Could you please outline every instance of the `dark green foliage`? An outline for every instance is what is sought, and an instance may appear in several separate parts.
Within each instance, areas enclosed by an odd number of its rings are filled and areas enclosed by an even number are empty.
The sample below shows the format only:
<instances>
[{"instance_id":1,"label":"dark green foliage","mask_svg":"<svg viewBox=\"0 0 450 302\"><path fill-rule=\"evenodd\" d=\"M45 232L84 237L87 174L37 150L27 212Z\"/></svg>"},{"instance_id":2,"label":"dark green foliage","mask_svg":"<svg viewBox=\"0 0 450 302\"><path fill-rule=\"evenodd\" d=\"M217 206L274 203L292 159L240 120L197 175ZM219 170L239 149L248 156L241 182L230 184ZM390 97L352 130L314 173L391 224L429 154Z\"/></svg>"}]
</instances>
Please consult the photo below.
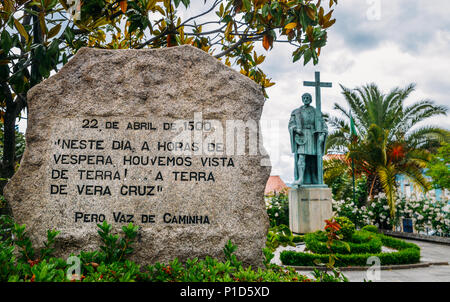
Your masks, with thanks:
<instances>
[{"instance_id":1,"label":"dark green foliage","mask_svg":"<svg viewBox=\"0 0 450 302\"><path fill-rule=\"evenodd\" d=\"M353 159L354 167L358 174L364 174L367 178L367 192L372 197L383 191L386 195L391 218L395 218L395 208L397 185L395 180L398 175L406 175L419 187L426 191L430 189L430 185L422 173L424 166L430 159L430 154L441 141L449 142L449 132L443 128L426 126L418 126L424 121L432 117L447 114L448 110L446 106L436 105L431 99L407 104L407 98L415 89L415 85L411 84L403 88L394 88L388 93L383 93L376 84L369 84L362 87L351 89L341 86L342 92L349 109L339 103L335 103L335 109L340 113L341 117L331 117L329 123L335 130L330 133L327 140L326 151L334 150L346 154L346 158ZM357 130L357 136L353 135L349 123L351 117Z\"/></svg>"},{"instance_id":2,"label":"dark green foliage","mask_svg":"<svg viewBox=\"0 0 450 302\"><path fill-rule=\"evenodd\" d=\"M336 269L332 271L332 274L328 273L325 271L319 271L318 269L314 269L313 271L313 275L315 279L321 282L348 282L348 278L343 275L340 271Z\"/></svg>"},{"instance_id":3,"label":"dark green foliage","mask_svg":"<svg viewBox=\"0 0 450 302\"><path fill-rule=\"evenodd\" d=\"M347 163L340 160L335 160L333 161L326 161L324 164L325 182L332 190L332 195L334 200L350 200L355 201L355 204L359 208L363 206L367 203L368 194L367 185L367 178L363 175L356 178L355 183L355 200L353 194L352 173L350 168Z\"/></svg>"},{"instance_id":4,"label":"dark green foliage","mask_svg":"<svg viewBox=\"0 0 450 302\"><path fill-rule=\"evenodd\" d=\"M0 215L0 241L6 242L10 242L12 239L12 230L14 226L14 223L11 217L7 215ZM4 196L0 195L0 200L2 200Z\"/></svg>"},{"instance_id":5,"label":"dark green foliage","mask_svg":"<svg viewBox=\"0 0 450 302\"><path fill-rule=\"evenodd\" d=\"M345 217L336 217L335 219L337 223L341 226L341 229L335 233L338 235L342 235L343 238L341 239L346 240L347 240L351 239L352 234L355 232L355 225L349 218Z\"/></svg>"},{"instance_id":6,"label":"dark green foliage","mask_svg":"<svg viewBox=\"0 0 450 302\"><path fill-rule=\"evenodd\" d=\"M23 155L25 148L25 135L18 130L18 126L16 126L15 129L15 159L17 163L19 163ZM1 125L0 130L0 157L4 156L3 155L3 151L4 131L4 125L2 121L0 124Z\"/></svg>"},{"instance_id":7,"label":"dark green foliage","mask_svg":"<svg viewBox=\"0 0 450 302\"><path fill-rule=\"evenodd\" d=\"M266 196L267 202L267 213L269 217L270 227L273 227L281 225L289 225L289 203L288 194L283 191L281 192Z\"/></svg>"},{"instance_id":8,"label":"dark green foliage","mask_svg":"<svg viewBox=\"0 0 450 302\"><path fill-rule=\"evenodd\" d=\"M105 262L110 263L123 260L123 258L133 252L132 244L137 236L138 226L133 226L131 223L126 226L121 227L123 232L125 236L119 239L119 235L114 235L110 234L112 226L105 221L101 224L96 225L101 229L98 232L102 240L103 244L100 248L106 254Z\"/></svg>"},{"instance_id":9,"label":"dark green foliage","mask_svg":"<svg viewBox=\"0 0 450 302\"><path fill-rule=\"evenodd\" d=\"M305 238L304 235L294 235L293 242L295 243L304 242Z\"/></svg>"},{"instance_id":10,"label":"dark green foliage","mask_svg":"<svg viewBox=\"0 0 450 302\"><path fill-rule=\"evenodd\" d=\"M284 268L272 265L270 269L253 269L250 267L244 268L243 266L235 267L230 261L222 262L214 258L206 257L203 261L196 258L187 260L184 264L180 262L176 259L165 265L158 263L153 265L147 266L148 273L144 274L144 281L161 282L263 282L276 282L285 281L292 282L311 281L306 277L298 274L292 269L285 270Z\"/></svg>"},{"instance_id":11,"label":"dark green foliage","mask_svg":"<svg viewBox=\"0 0 450 302\"><path fill-rule=\"evenodd\" d=\"M20 248L21 259L26 262L27 261L33 261L35 256L35 252L32 246L32 245L31 241L26 232L26 227L25 225L21 225L15 224L13 229L12 231L14 235L14 244Z\"/></svg>"},{"instance_id":12,"label":"dark green foliage","mask_svg":"<svg viewBox=\"0 0 450 302\"><path fill-rule=\"evenodd\" d=\"M231 263L234 267L240 267L242 266L242 262L238 261L236 255L233 253L237 250L237 246L233 245L230 239L225 246L223 250L225 255L225 259Z\"/></svg>"},{"instance_id":13,"label":"dark green foliage","mask_svg":"<svg viewBox=\"0 0 450 302\"><path fill-rule=\"evenodd\" d=\"M378 228L376 226L372 225L368 225L364 226L361 230L370 232L374 233L378 233Z\"/></svg>"},{"instance_id":14,"label":"dark green foliage","mask_svg":"<svg viewBox=\"0 0 450 302\"><path fill-rule=\"evenodd\" d=\"M336 262L336 266L340 267L349 266L367 266L367 259L372 256L377 256L380 260L382 265L409 264L420 262L420 249L417 245L387 236L380 234L375 235L371 233L381 241L383 246L386 246L391 248L398 249L398 252L386 253L370 253L348 254L336 254L337 257ZM313 266L318 262L324 262L328 261L329 254L320 254L302 253L290 251L283 251L280 256L282 263L286 265L305 266Z\"/></svg>"},{"instance_id":15,"label":"dark green foliage","mask_svg":"<svg viewBox=\"0 0 450 302\"><path fill-rule=\"evenodd\" d=\"M364 232L358 231L351 237L350 241L346 241L345 240L346 244L340 241L336 241L331 245L331 249L333 253L340 254L348 254L371 253L381 253L382 242L378 237L371 233ZM330 252L326 244L327 238L323 232L319 231L319 232L307 234L305 236L305 241L307 249L317 254L329 254Z\"/></svg>"},{"instance_id":16,"label":"dark green foliage","mask_svg":"<svg viewBox=\"0 0 450 302\"><path fill-rule=\"evenodd\" d=\"M427 167L429 170L425 173L429 176L434 180L432 182L434 187L444 189L450 189L450 144L446 143L442 143L442 146L438 150L437 154L433 156L432 160L430 162Z\"/></svg>"},{"instance_id":17,"label":"dark green foliage","mask_svg":"<svg viewBox=\"0 0 450 302\"><path fill-rule=\"evenodd\" d=\"M284 225L280 225L275 227L270 228L267 235L266 246L267 247L273 251L274 251L280 246L295 246L294 240L294 236L288 226Z\"/></svg>"},{"instance_id":18,"label":"dark green foliage","mask_svg":"<svg viewBox=\"0 0 450 302\"><path fill-rule=\"evenodd\" d=\"M16 260L14 254L13 256L14 246L9 245L4 242L0 242L0 282L2 282L7 281L10 274L12 273L16 270L16 266L15 264Z\"/></svg>"},{"instance_id":19,"label":"dark green foliage","mask_svg":"<svg viewBox=\"0 0 450 302\"><path fill-rule=\"evenodd\" d=\"M286 269L269 263L273 256L270 249L264 249L266 269L246 267L238 260L235 254L237 247L229 240L224 248L225 262L208 256L204 260L196 259L188 259L182 264L177 258L167 264L156 263L145 268L125 258L133 251L132 245L137 237L137 227L130 224L122 228L123 236L111 234L111 226L106 223L99 225L99 234L103 243L99 251L82 252L77 256L80 260L80 275L72 275L70 280L66 274L71 266L64 259L52 257L53 245L58 232L49 231L47 240L38 258L26 233L25 226L14 225L10 231L6 230L10 222L2 217L0 228L7 239L0 241L0 281L53 282L81 281L86 282L127 282L136 281L159 282L232 282L236 281L249 282L274 282L339 281L343 281L341 277L325 274L320 279L312 280L299 274L292 269ZM20 250L22 256L17 259L14 255L14 250L17 246ZM9 232L14 234L14 241L8 237Z\"/></svg>"}]
</instances>

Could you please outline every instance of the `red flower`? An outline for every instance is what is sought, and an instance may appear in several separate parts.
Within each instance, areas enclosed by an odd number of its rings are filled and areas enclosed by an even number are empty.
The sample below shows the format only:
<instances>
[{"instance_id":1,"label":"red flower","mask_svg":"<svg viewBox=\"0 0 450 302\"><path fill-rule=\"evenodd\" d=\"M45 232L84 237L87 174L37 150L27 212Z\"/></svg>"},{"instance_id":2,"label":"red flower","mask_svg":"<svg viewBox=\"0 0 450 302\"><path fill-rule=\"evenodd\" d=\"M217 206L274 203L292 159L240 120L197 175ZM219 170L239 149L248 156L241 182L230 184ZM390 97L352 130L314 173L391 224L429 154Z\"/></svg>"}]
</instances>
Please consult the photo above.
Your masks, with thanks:
<instances>
[{"instance_id":1,"label":"red flower","mask_svg":"<svg viewBox=\"0 0 450 302\"><path fill-rule=\"evenodd\" d=\"M29 260L27 261L30 265L32 267L37 264L39 263L39 259L35 260Z\"/></svg>"},{"instance_id":2,"label":"red flower","mask_svg":"<svg viewBox=\"0 0 450 302\"><path fill-rule=\"evenodd\" d=\"M326 226L325 225L325 230L330 229L334 229L332 230L338 231L342 228L341 227L333 218L333 220L329 221L331 220L325 220Z\"/></svg>"}]
</instances>

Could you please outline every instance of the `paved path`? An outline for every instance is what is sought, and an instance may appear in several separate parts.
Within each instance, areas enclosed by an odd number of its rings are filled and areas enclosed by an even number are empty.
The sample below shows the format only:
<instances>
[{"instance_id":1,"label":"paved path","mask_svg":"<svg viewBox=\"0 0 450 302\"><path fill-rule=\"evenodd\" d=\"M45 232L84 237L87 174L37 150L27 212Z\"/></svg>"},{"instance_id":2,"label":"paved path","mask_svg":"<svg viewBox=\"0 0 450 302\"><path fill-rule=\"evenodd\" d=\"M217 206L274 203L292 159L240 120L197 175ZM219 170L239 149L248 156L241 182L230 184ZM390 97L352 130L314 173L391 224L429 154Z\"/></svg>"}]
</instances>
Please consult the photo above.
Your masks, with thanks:
<instances>
[{"instance_id":1,"label":"paved path","mask_svg":"<svg viewBox=\"0 0 450 302\"><path fill-rule=\"evenodd\" d=\"M372 279L372 281L385 282L450 282L450 265L446 265L444 266L432 266L423 268L419 268L395 270L381 270L379 276L379 280L373 280L370 276L377 277L375 274L369 272L369 274L365 271L344 271L343 273L350 281L363 282L361 281ZM421 247L421 262L450 262L450 246L420 241L405 240L414 243ZM300 271L300 273L310 275L309 272Z\"/></svg>"}]
</instances>

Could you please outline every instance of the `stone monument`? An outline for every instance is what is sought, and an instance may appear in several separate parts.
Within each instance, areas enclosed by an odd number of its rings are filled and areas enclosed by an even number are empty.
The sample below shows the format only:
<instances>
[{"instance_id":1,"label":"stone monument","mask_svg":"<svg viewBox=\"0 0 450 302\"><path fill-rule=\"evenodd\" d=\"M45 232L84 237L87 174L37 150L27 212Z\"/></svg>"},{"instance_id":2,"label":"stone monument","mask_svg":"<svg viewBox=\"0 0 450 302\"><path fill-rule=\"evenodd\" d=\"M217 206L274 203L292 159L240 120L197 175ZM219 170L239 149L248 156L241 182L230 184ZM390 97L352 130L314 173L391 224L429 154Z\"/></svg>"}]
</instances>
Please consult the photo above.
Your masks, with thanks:
<instances>
[{"instance_id":1,"label":"stone monument","mask_svg":"<svg viewBox=\"0 0 450 302\"><path fill-rule=\"evenodd\" d=\"M291 115L288 128L290 135L291 150L294 155L294 181L293 186L289 192L290 226L291 230L296 233L309 233L323 228L325 224L324 220L329 219L332 215L332 200L331 189L326 186L323 181L323 158L328 130L321 111L321 102L320 87L331 87L332 83L320 83L320 73L316 71L316 82L304 82L304 86L314 86L316 89L316 108L311 106L312 96L308 93L303 94L302 101L304 105L294 110Z\"/></svg>"},{"instance_id":2,"label":"stone monument","mask_svg":"<svg viewBox=\"0 0 450 302\"><path fill-rule=\"evenodd\" d=\"M238 246L237 255L246 264L261 266L268 225L268 220L264 200L264 188L270 173L270 166L260 164L266 158L259 129L259 122L264 103L263 93L256 83L192 45L152 50L106 50L83 48L58 73L31 89L28 94L29 106L25 153L18 171L5 188L5 195L10 204L17 224L25 224L35 246L39 248L45 239L47 229L61 230L56 242L56 255L65 257L72 253L97 249L100 243L96 225L105 221L113 225L113 231L120 233L122 226L131 222L140 226L132 260L142 263L167 262L177 257L182 261L189 258L209 256L223 258L223 247L229 239Z\"/></svg>"}]
</instances>

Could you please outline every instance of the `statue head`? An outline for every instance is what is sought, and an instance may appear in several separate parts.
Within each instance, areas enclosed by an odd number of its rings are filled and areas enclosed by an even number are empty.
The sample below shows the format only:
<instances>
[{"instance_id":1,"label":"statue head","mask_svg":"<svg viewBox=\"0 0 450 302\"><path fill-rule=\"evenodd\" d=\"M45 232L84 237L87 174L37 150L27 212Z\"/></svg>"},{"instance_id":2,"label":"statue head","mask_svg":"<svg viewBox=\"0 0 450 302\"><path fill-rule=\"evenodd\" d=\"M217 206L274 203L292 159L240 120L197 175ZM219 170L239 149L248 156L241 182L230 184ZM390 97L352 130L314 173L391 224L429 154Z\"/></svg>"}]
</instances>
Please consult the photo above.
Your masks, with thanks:
<instances>
[{"instance_id":1,"label":"statue head","mask_svg":"<svg viewBox=\"0 0 450 302\"><path fill-rule=\"evenodd\" d=\"M306 105L307 105L311 104L312 100L312 98L311 94L307 93L306 93L302 95L302 102Z\"/></svg>"}]
</instances>

